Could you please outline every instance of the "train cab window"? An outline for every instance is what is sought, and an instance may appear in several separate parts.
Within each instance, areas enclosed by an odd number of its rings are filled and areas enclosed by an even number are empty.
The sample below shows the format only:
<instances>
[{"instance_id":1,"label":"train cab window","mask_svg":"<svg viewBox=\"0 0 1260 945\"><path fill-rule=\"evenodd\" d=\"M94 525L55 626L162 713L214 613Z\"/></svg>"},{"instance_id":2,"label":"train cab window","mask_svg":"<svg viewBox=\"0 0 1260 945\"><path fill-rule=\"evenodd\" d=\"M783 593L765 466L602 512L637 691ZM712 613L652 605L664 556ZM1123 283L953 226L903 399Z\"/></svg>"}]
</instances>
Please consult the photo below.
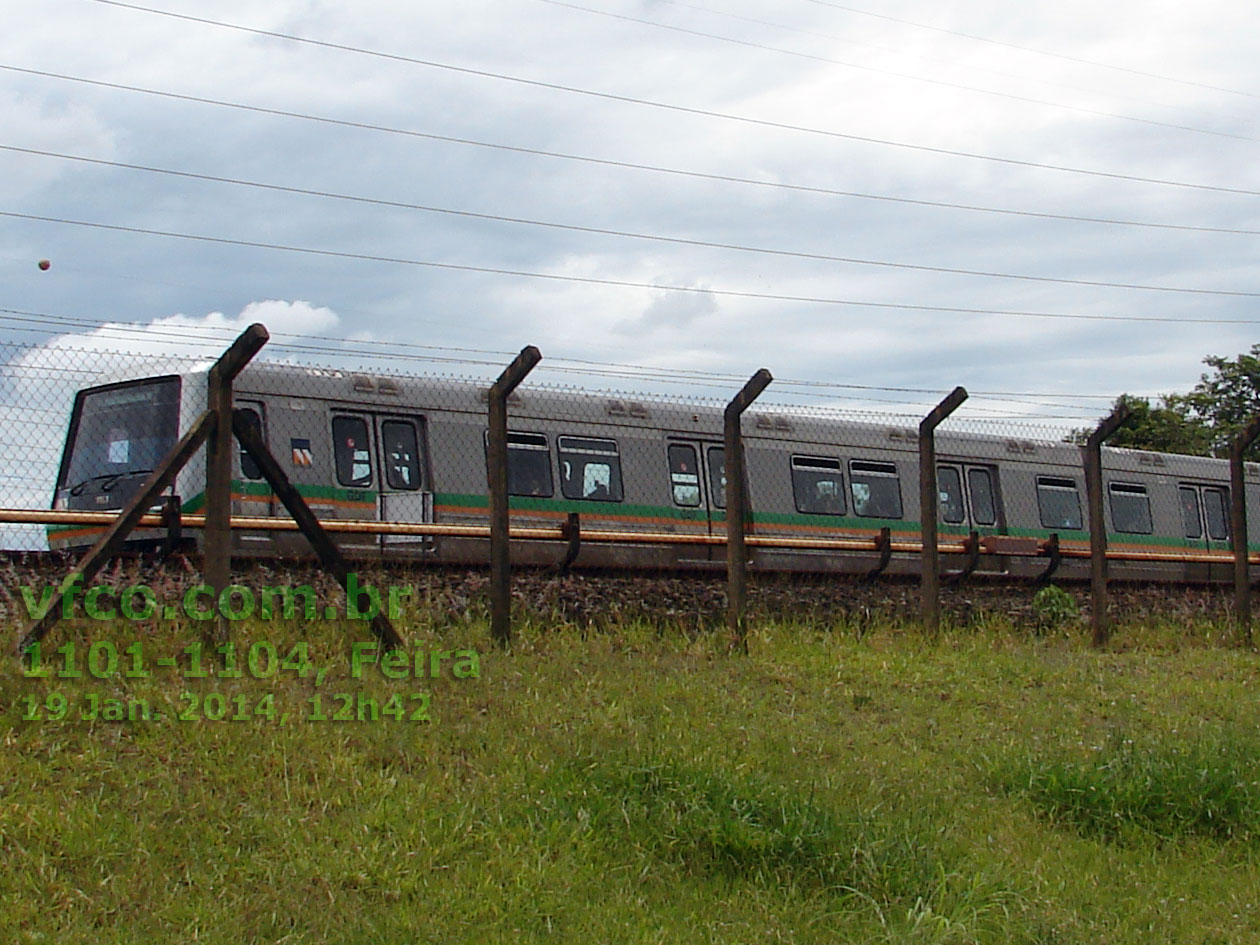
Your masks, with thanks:
<instances>
[{"instance_id":1,"label":"train cab window","mask_svg":"<svg viewBox=\"0 0 1260 945\"><path fill-rule=\"evenodd\" d=\"M389 488L399 490L416 490L420 488L420 469L417 432L414 424L408 421L386 420L381 423L381 444L386 482Z\"/></svg>"},{"instance_id":2,"label":"train cab window","mask_svg":"<svg viewBox=\"0 0 1260 945\"><path fill-rule=\"evenodd\" d=\"M849 468L851 493L854 513L862 517L901 519L903 514L898 473L894 464L881 462L850 460Z\"/></svg>"},{"instance_id":3,"label":"train cab window","mask_svg":"<svg viewBox=\"0 0 1260 945\"><path fill-rule=\"evenodd\" d=\"M1120 533L1151 534L1153 530L1148 493L1145 486L1119 483L1110 483L1108 487L1112 517L1112 524L1115 530Z\"/></svg>"},{"instance_id":4,"label":"train cab window","mask_svg":"<svg viewBox=\"0 0 1260 945\"><path fill-rule=\"evenodd\" d=\"M1229 539L1229 522L1226 507L1226 493L1224 489L1208 487L1203 487L1202 493L1207 530L1210 539L1223 541Z\"/></svg>"},{"instance_id":5,"label":"train cab window","mask_svg":"<svg viewBox=\"0 0 1260 945\"><path fill-rule=\"evenodd\" d=\"M1197 491L1193 487L1181 486L1179 490L1179 500L1182 512L1184 536L1191 539L1200 539L1203 535L1202 522L1200 516Z\"/></svg>"},{"instance_id":6,"label":"train cab window","mask_svg":"<svg viewBox=\"0 0 1260 945\"><path fill-rule=\"evenodd\" d=\"M1051 529L1061 529L1080 530L1083 524L1080 502L1076 484L1072 479L1038 476L1036 482L1038 502L1041 523L1043 527Z\"/></svg>"},{"instance_id":7,"label":"train cab window","mask_svg":"<svg viewBox=\"0 0 1260 945\"><path fill-rule=\"evenodd\" d=\"M334 417L332 424L334 450L334 463L338 482L343 486L361 488L369 487L373 481L367 422L360 417Z\"/></svg>"},{"instance_id":8,"label":"train cab window","mask_svg":"<svg viewBox=\"0 0 1260 945\"><path fill-rule=\"evenodd\" d=\"M988 468L972 467L967 470L967 478L971 501L973 524L979 526L995 526L997 522L997 506L992 474Z\"/></svg>"},{"instance_id":9,"label":"train cab window","mask_svg":"<svg viewBox=\"0 0 1260 945\"><path fill-rule=\"evenodd\" d=\"M724 508L726 503L726 482L724 452L724 447L709 447L707 453L710 483L710 493L713 505L718 508Z\"/></svg>"},{"instance_id":10,"label":"train cab window","mask_svg":"<svg viewBox=\"0 0 1260 945\"><path fill-rule=\"evenodd\" d=\"M937 470L938 504L939 514L942 521L948 524L962 524L965 520L965 508L960 471L953 466L940 466Z\"/></svg>"},{"instance_id":11,"label":"train cab window","mask_svg":"<svg viewBox=\"0 0 1260 945\"><path fill-rule=\"evenodd\" d=\"M241 446L239 450L239 456L240 468L243 478L253 480L259 480L263 478L262 471L253 457ZM237 413L242 415L248 427L254 431L261 439L264 435L261 418L256 410L248 407L237 408Z\"/></svg>"},{"instance_id":12,"label":"train cab window","mask_svg":"<svg viewBox=\"0 0 1260 945\"><path fill-rule=\"evenodd\" d=\"M532 497L550 497L554 494L549 448L545 434L537 433L509 432L507 436L508 446L508 490L510 495Z\"/></svg>"},{"instance_id":13,"label":"train cab window","mask_svg":"<svg viewBox=\"0 0 1260 945\"><path fill-rule=\"evenodd\" d=\"M130 476L151 471L178 440L180 379L174 376L107 386L79 392L75 399L59 483L60 487L73 488L99 477Z\"/></svg>"},{"instance_id":14,"label":"train cab window","mask_svg":"<svg viewBox=\"0 0 1260 945\"><path fill-rule=\"evenodd\" d=\"M809 514L843 515L846 510L842 469L840 460L820 457L800 456L791 456L791 469L794 498L797 511Z\"/></svg>"},{"instance_id":15,"label":"train cab window","mask_svg":"<svg viewBox=\"0 0 1260 945\"><path fill-rule=\"evenodd\" d=\"M565 498L601 501L622 501L623 497L620 459L617 444L614 440L560 436L557 441L562 493Z\"/></svg>"},{"instance_id":16,"label":"train cab window","mask_svg":"<svg viewBox=\"0 0 1260 945\"><path fill-rule=\"evenodd\" d=\"M701 503L700 479L698 471L698 459L694 447L684 444L671 444L668 449L668 457L673 501L675 505L686 507L698 507Z\"/></svg>"}]
</instances>

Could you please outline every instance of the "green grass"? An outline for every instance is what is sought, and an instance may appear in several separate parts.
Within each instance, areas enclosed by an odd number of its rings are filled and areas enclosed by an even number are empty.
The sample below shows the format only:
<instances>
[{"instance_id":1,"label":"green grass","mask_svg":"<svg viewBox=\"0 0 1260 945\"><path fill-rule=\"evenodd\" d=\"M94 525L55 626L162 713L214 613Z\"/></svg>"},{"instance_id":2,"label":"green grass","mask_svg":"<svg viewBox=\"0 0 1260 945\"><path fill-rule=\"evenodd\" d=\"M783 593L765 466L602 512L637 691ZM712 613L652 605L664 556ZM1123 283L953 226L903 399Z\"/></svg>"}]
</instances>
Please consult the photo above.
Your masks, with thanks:
<instances>
[{"instance_id":1,"label":"green grass","mask_svg":"<svg viewBox=\"0 0 1260 945\"><path fill-rule=\"evenodd\" d=\"M725 635L629 621L593 632L536 618L522 623L510 654L492 649L481 617L455 616L421 602L397 623L424 650L478 649L479 676L410 679L350 678L350 641L365 639L361 624L250 623L233 628L240 645L268 639L284 654L301 642L327 679L284 673L267 679L187 680L166 669L141 679L26 679L11 659L0 663L0 942L75 942L560 942L1251 943L1260 940L1257 774L1260 665L1255 654L1227 646L1223 628L1119 627L1111 651L1093 652L1079 634L1029 635L993 617L929 643L915 630L869 620L835 623L819 612L806 621L757 624L747 657L728 653ZM178 654L197 639L196 625L74 623L57 628L51 646L112 641L119 650L139 640L149 658ZM76 705L88 692L162 708L162 721L22 720L28 697L60 693ZM315 694L327 703L339 692L385 705L391 696L429 693L431 721L299 721ZM270 695L277 712L230 721L177 721L186 692L252 708Z\"/></svg>"},{"instance_id":2,"label":"green grass","mask_svg":"<svg viewBox=\"0 0 1260 945\"><path fill-rule=\"evenodd\" d=\"M545 785L547 793L531 816L542 828L564 823L604 845L613 856L629 856L649 866L659 862L699 877L718 876L772 888L852 894L887 901L934 897L940 872L935 839L927 829L914 829L904 820L866 812L823 807L808 798L747 779L735 780L719 773L667 761L583 759Z\"/></svg>"},{"instance_id":3,"label":"green grass","mask_svg":"<svg viewBox=\"0 0 1260 945\"><path fill-rule=\"evenodd\" d=\"M1140 842L1143 834L1170 842L1194 836L1250 844L1260 841L1260 738L1250 725L1242 732L1215 730L1193 733L1191 737L1135 740L1118 731L1086 759L1030 757L1007 761L995 775L1005 789L1025 795L1054 821L1074 827L1086 835L1112 840Z\"/></svg>"}]
</instances>

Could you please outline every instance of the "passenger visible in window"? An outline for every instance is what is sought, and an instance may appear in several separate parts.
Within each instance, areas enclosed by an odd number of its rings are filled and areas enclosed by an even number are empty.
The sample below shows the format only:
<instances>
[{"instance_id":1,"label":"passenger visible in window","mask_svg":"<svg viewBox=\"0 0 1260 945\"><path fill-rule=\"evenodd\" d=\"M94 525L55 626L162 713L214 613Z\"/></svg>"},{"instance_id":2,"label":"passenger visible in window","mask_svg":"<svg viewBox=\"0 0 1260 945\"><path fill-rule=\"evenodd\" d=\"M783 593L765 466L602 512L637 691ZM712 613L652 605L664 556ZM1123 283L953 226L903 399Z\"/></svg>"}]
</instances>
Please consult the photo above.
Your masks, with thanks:
<instances>
[{"instance_id":1,"label":"passenger visible in window","mask_svg":"<svg viewBox=\"0 0 1260 945\"><path fill-rule=\"evenodd\" d=\"M410 480L411 468L409 456L396 452L390 454L391 468L391 477L398 482L401 488L410 488L412 484Z\"/></svg>"},{"instance_id":2,"label":"passenger visible in window","mask_svg":"<svg viewBox=\"0 0 1260 945\"><path fill-rule=\"evenodd\" d=\"M583 486L582 495L584 499L603 501L608 501L611 497L609 485L611 478L611 468L608 464L602 463L588 462L585 466L583 472Z\"/></svg>"},{"instance_id":3,"label":"passenger visible in window","mask_svg":"<svg viewBox=\"0 0 1260 945\"><path fill-rule=\"evenodd\" d=\"M873 514L868 508L868 504L871 498L871 491L869 486L865 483L855 481L851 483L854 507L855 512L860 516L867 517Z\"/></svg>"},{"instance_id":4,"label":"passenger visible in window","mask_svg":"<svg viewBox=\"0 0 1260 945\"><path fill-rule=\"evenodd\" d=\"M385 448L390 468L390 478L395 486L399 488L413 488L412 474L415 461L411 451L411 444L402 432L391 430L389 424L383 427L386 438Z\"/></svg>"},{"instance_id":5,"label":"passenger visible in window","mask_svg":"<svg viewBox=\"0 0 1260 945\"><path fill-rule=\"evenodd\" d=\"M816 510L823 514L841 514L844 510L843 505L839 497L837 483L832 480L821 480L816 483Z\"/></svg>"}]
</instances>

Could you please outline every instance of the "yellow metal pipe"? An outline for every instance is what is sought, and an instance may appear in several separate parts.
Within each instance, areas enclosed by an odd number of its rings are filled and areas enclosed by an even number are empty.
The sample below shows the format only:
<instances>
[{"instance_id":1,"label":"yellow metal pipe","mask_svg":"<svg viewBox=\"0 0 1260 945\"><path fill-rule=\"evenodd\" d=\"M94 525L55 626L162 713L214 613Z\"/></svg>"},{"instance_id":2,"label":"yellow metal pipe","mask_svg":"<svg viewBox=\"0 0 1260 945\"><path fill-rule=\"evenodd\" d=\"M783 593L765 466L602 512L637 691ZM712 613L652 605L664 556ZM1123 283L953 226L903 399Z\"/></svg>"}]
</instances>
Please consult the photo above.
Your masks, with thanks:
<instances>
[{"instance_id":1,"label":"yellow metal pipe","mask_svg":"<svg viewBox=\"0 0 1260 945\"><path fill-rule=\"evenodd\" d=\"M488 538L489 526L440 523L417 523L330 519L320 521L323 528L332 533ZM582 542L589 543L682 544L693 545L724 546L727 540L723 534L693 533L671 533L619 530L583 530ZM878 552L876 538L798 538L783 536L753 535L745 539L748 546L767 549ZM0 509L0 523L57 525L108 526L118 517L116 512ZM1114 561L1175 563L1227 564L1233 561L1233 554L1205 552L1145 552L1108 549L1107 558ZM297 523L287 517L237 516L230 520L233 529L263 531L298 531ZM511 527L509 537L520 540L566 540L559 525L552 527ZM921 554L923 544L913 541L893 541L892 552L907 554ZM937 545L941 554L965 554L970 550L962 542L946 542ZM161 515L151 513L142 517L138 527L153 529L167 526ZM186 528L204 528L205 516L201 514L181 515L180 524ZM1067 547L1059 551L1063 558L1089 559L1089 548ZM1249 559L1250 564L1260 564L1260 553L1251 553ZM982 547L979 554L990 554Z\"/></svg>"}]
</instances>

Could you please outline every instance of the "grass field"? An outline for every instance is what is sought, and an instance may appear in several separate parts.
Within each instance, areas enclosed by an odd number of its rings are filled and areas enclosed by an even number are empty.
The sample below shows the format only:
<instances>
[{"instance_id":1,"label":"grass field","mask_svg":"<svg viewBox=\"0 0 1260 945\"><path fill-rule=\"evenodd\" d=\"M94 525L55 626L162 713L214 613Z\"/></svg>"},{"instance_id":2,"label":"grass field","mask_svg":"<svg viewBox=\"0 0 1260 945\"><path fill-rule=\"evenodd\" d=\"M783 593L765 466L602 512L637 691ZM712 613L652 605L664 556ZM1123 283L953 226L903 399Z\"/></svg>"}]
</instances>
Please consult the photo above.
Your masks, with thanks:
<instances>
[{"instance_id":1,"label":"grass field","mask_svg":"<svg viewBox=\"0 0 1260 945\"><path fill-rule=\"evenodd\" d=\"M538 621L521 625L511 653L491 648L483 621L439 619L420 609L398 622L422 654L401 679L385 679L374 665L352 679L351 641L369 640L360 622L236 624L240 678L185 679L197 625L72 623L56 629L47 649L74 641L79 678L59 678L67 656L49 652L53 677L30 679L7 657L0 669L0 941L57 943L776 942L1254 943L1260 940L1260 663L1209 626L1120 627L1110 652L1090 651L1080 630L1037 637L998 622L931 642L896 626L780 622L755 629L747 656L729 654L722 635L633 622L596 633ZM149 677L124 678L140 657ZM163 656L185 659L182 669L155 664Z\"/></svg>"}]
</instances>

